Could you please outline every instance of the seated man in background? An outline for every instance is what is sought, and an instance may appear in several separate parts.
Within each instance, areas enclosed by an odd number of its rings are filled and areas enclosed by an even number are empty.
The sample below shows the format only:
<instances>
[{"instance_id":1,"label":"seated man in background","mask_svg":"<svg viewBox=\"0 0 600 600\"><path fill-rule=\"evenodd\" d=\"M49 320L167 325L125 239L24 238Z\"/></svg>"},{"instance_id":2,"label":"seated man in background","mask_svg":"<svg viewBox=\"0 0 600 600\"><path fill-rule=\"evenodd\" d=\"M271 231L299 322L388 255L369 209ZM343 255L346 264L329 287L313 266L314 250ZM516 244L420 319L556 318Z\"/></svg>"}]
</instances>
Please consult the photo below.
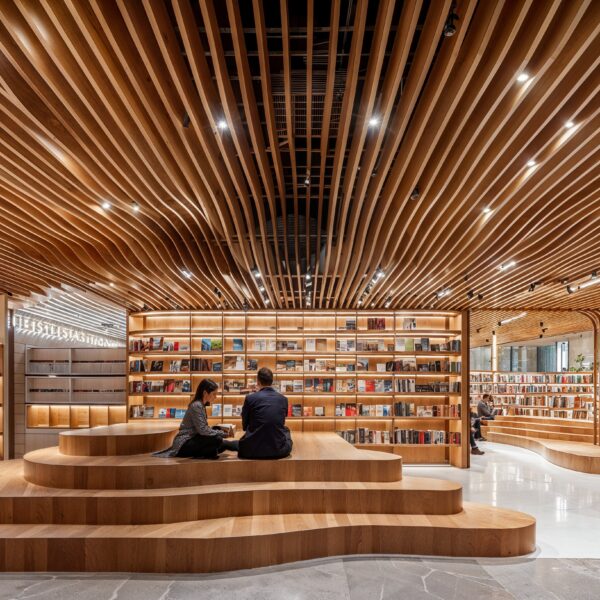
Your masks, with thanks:
<instances>
[{"instance_id":1,"label":"seated man in background","mask_svg":"<svg viewBox=\"0 0 600 600\"><path fill-rule=\"evenodd\" d=\"M478 402L477 409L478 417L483 420L495 420L495 412L493 406L493 400L490 394L484 394L482 399Z\"/></svg>"},{"instance_id":2,"label":"seated man in background","mask_svg":"<svg viewBox=\"0 0 600 600\"><path fill-rule=\"evenodd\" d=\"M288 403L287 398L272 388L273 378L272 370L262 367L257 374L257 383L258 391L250 394L246 397L242 410L242 426L245 432L239 443L239 449L238 454L240 458L267 459L273 459L286 457L291 453L292 443L290 432L285 425L285 420L288 410Z\"/></svg>"}]
</instances>

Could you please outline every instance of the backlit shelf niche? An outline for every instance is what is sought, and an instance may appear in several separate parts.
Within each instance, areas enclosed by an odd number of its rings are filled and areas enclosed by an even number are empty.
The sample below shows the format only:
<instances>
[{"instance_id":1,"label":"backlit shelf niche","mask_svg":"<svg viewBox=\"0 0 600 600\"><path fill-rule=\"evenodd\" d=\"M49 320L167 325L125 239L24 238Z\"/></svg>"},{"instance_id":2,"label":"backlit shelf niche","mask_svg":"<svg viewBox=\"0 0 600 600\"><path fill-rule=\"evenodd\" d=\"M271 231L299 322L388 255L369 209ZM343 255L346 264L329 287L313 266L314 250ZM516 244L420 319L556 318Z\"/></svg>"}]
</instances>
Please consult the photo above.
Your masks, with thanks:
<instances>
[{"instance_id":1,"label":"backlit shelf niche","mask_svg":"<svg viewBox=\"0 0 600 600\"><path fill-rule=\"evenodd\" d=\"M288 397L289 409L287 424L292 431L335 431L357 446L401 454L406 462L450 463L460 467L468 464L468 412L462 409L468 399L461 366L466 363L465 318L461 313L428 311L156 311L130 314L128 325L129 361L129 420L181 418L199 382L207 376L219 383L219 398L209 409L210 424L232 422L241 427L241 410L246 392L256 383L256 371L264 365L275 373L275 386Z\"/></svg>"},{"instance_id":2,"label":"backlit shelf niche","mask_svg":"<svg viewBox=\"0 0 600 600\"><path fill-rule=\"evenodd\" d=\"M83 428L127 422L127 407L126 352L124 348L44 348L28 347L26 351L26 420L27 428L35 429L42 428L58 429Z\"/></svg>"},{"instance_id":3,"label":"backlit shelf niche","mask_svg":"<svg viewBox=\"0 0 600 600\"><path fill-rule=\"evenodd\" d=\"M535 416L560 419L593 420L593 372L515 372L471 371L470 378L470 388L471 404L474 409L485 393L493 394L495 407L501 409L503 415Z\"/></svg>"}]
</instances>

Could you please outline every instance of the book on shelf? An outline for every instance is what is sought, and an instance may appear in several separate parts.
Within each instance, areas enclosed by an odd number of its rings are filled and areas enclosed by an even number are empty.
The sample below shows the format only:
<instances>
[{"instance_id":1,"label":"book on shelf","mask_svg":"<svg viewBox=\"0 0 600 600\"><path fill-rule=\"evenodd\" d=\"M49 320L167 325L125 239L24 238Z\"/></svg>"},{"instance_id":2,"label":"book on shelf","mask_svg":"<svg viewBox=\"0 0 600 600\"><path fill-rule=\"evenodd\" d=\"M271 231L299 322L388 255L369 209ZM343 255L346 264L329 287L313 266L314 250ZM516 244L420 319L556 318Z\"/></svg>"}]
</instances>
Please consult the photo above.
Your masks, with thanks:
<instances>
[{"instance_id":1,"label":"book on shelf","mask_svg":"<svg viewBox=\"0 0 600 600\"><path fill-rule=\"evenodd\" d=\"M356 351L356 341L352 339L340 339L336 341L336 352L352 352Z\"/></svg>"},{"instance_id":2,"label":"book on shelf","mask_svg":"<svg viewBox=\"0 0 600 600\"><path fill-rule=\"evenodd\" d=\"M168 408L159 408L158 413L158 418L165 418L168 416L167 413Z\"/></svg>"},{"instance_id":3,"label":"book on shelf","mask_svg":"<svg viewBox=\"0 0 600 600\"><path fill-rule=\"evenodd\" d=\"M177 340L170 340L164 339L162 345L162 352L178 352L189 351L189 343Z\"/></svg>"},{"instance_id":4,"label":"book on shelf","mask_svg":"<svg viewBox=\"0 0 600 600\"><path fill-rule=\"evenodd\" d=\"M249 359L251 358L247 359L247 363L246 370L251 371L257 371L258 369L258 360L256 359Z\"/></svg>"},{"instance_id":5,"label":"book on shelf","mask_svg":"<svg viewBox=\"0 0 600 600\"><path fill-rule=\"evenodd\" d=\"M242 338L234 338L233 341L233 351L243 351L244 349L244 343Z\"/></svg>"},{"instance_id":6,"label":"book on shelf","mask_svg":"<svg viewBox=\"0 0 600 600\"><path fill-rule=\"evenodd\" d=\"M367 320L367 330L385 330L386 326L386 319L378 317L368 317Z\"/></svg>"},{"instance_id":7,"label":"book on shelf","mask_svg":"<svg viewBox=\"0 0 600 600\"><path fill-rule=\"evenodd\" d=\"M305 352L316 352L316 339L314 338L306 338L305 341Z\"/></svg>"},{"instance_id":8,"label":"book on shelf","mask_svg":"<svg viewBox=\"0 0 600 600\"><path fill-rule=\"evenodd\" d=\"M297 351L301 350L300 343L296 340L276 340L276 347L277 351Z\"/></svg>"},{"instance_id":9,"label":"book on shelf","mask_svg":"<svg viewBox=\"0 0 600 600\"><path fill-rule=\"evenodd\" d=\"M395 338L395 351L400 352L413 352L415 349L415 339L411 337L406 338Z\"/></svg>"},{"instance_id":10,"label":"book on shelf","mask_svg":"<svg viewBox=\"0 0 600 600\"><path fill-rule=\"evenodd\" d=\"M211 404L211 417L220 417L222 413L222 407L221 403L213 403L215 404Z\"/></svg>"},{"instance_id":11,"label":"book on shelf","mask_svg":"<svg viewBox=\"0 0 600 600\"><path fill-rule=\"evenodd\" d=\"M357 324L356 319L352 318L346 318L345 321L345 325L344 329L348 331L355 331L357 328Z\"/></svg>"},{"instance_id":12,"label":"book on shelf","mask_svg":"<svg viewBox=\"0 0 600 600\"><path fill-rule=\"evenodd\" d=\"M386 372L386 365L388 364L379 362L377 363L376 364L376 371L379 372Z\"/></svg>"},{"instance_id":13,"label":"book on shelf","mask_svg":"<svg viewBox=\"0 0 600 600\"><path fill-rule=\"evenodd\" d=\"M143 417L146 418L154 418L155 411L154 406L150 406L146 405L143 408Z\"/></svg>"},{"instance_id":14,"label":"book on shelf","mask_svg":"<svg viewBox=\"0 0 600 600\"><path fill-rule=\"evenodd\" d=\"M163 343L163 337L151 337L149 343L149 350L152 351L162 351Z\"/></svg>"},{"instance_id":15,"label":"book on shelf","mask_svg":"<svg viewBox=\"0 0 600 600\"><path fill-rule=\"evenodd\" d=\"M229 416L229 417L233 416L233 405L231 404L223 404L223 416L225 417Z\"/></svg>"},{"instance_id":16,"label":"book on shelf","mask_svg":"<svg viewBox=\"0 0 600 600\"><path fill-rule=\"evenodd\" d=\"M417 329L417 325L416 320L415 318L404 318L403 321L403 327L401 327L405 330L412 330Z\"/></svg>"},{"instance_id":17,"label":"book on shelf","mask_svg":"<svg viewBox=\"0 0 600 600\"><path fill-rule=\"evenodd\" d=\"M183 418L185 415L186 409L182 408L176 408L175 418L178 419L183 419Z\"/></svg>"},{"instance_id":18,"label":"book on shelf","mask_svg":"<svg viewBox=\"0 0 600 600\"><path fill-rule=\"evenodd\" d=\"M311 406L304 406L303 409L303 416L306 417L312 417L313 415L313 407Z\"/></svg>"},{"instance_id":19,"label":"book on shelf","mask_svg":"<svg viewBox=\"0 0 600 600\"><path fill-rule=\"evenodd\" d=\"M300 404L292 404L291 407L291 414L288 416L297 417L301 417L302 415L302 405Z\"/></svg>"},{"instance_id":20,"label":"book on shelf","mask_svg":"<svg viewBox=\"0 0 600 600\"><path fill-rule=\"evenodd\" d=\"M164 367L164 361L160 360L153 360L151 364L151 368L150 371L153 372L162 372Z\"/></svg>"},{"instance_id":21,"label":"book on shelf","mask_svg":"<svg viewBox=\"0 0 600 600\"><path fill-rule=\"evenodd\" d=\"M173 373L177 373L181 371L181 365L182 361L180 360L174 360L169 362L169 372Z\"/></svg>"},{"instance_id":22,"label":"book on shelf","mask_svg":"<svg viewBox=\"0 0 600 600\"><path fill-rule=\"evenodd\" d=\"M139 372L148 372L148 361L144 360L137 359L135 360L131 360L129 364L129 368L130 372L134 373Z\"/></svg>"},{"instance_id":23,"label":"book on shelf","mask_svg":"<svg viewBox=\"0 0 600 600\"><path fill-rule=\"evenodd\" d=\"M318 417L322 417L325 416L325 407L323 406L315 406L314 409L314 416Z\"/></svg>"},{"instance_id":24,"label":"book on shelf","mask_svg":"<svg viewBox=\"0 0 600 600\"><path fill-rule=\"evenodd\" d=\"M320 393L318 392L330 393L334 391L334 378L306 378L304 382L304 387L306 392L311 393Z\"/></svg>"}]
</instances>

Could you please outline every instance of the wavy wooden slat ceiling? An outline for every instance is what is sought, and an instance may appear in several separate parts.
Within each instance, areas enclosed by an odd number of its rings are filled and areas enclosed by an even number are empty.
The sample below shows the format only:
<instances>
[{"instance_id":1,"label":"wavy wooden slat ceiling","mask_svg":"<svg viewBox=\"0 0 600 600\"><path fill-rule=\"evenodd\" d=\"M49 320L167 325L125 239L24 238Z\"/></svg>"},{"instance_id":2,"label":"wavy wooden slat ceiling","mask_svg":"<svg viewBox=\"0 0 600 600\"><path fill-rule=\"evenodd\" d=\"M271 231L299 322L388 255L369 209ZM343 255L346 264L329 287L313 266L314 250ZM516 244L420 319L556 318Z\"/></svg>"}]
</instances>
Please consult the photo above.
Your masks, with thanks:
<instances>
[{"instance_id":1,"label":"wavy wooden slat ceiling","mask_svg":"<svg viewBox=\"0 0 600 600\"><path fill-rule=\"evenodd\" d=\"M567 294L566 280L575 287L600 266L600 238L595 234L600 213L599 127L600 2L589 0L330 0L247 0L2 0L0 6L0 288L19 299L64 285L95 292L127 308L274 307L354 308L359 306L456 309L535 307L572 309L600 307L600 285ZM444 37L450 12L456 13L454 36ZM370 285L379 267L386 274Z\"/></svg>"},{"instance_id":2,"label":"wavy wooden slat ceiling","mask_svg":"<svg viewBox=\"0 0 600 600\"><path fill-rule=\"evenodd\" d=\"M550 311L537 310L529 311L483 310L476 310L471 313L470 324L470 343L471 347L491 345L493 331L496 335L497 344L515 343L546 338L587 331L591 331L594 327L592 310L589 316L576 311L566 311L562 310Z\"/></svg>"}]
</instances>

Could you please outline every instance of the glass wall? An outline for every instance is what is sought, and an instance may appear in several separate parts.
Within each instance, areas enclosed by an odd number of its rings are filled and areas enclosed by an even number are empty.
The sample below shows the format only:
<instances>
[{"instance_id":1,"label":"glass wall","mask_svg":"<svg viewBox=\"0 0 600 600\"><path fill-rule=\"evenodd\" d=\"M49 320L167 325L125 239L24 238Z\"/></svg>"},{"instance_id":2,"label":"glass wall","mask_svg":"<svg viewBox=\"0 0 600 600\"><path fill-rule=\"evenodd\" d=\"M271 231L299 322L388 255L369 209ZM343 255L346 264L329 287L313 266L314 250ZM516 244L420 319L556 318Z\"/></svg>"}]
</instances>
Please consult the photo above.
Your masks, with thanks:
<instances>
[{"instance_id":1,"label":"glass wall","mask_svg":"<svg viewBox=\"0 0 600 600\"><path fill-rule=\"evenodd\" d=\"M491 357L491 346L483 346L481 347L471 348L470 353L470 370L477 371L488 370L492 370Z\"/></svg>"}]
</instances>

